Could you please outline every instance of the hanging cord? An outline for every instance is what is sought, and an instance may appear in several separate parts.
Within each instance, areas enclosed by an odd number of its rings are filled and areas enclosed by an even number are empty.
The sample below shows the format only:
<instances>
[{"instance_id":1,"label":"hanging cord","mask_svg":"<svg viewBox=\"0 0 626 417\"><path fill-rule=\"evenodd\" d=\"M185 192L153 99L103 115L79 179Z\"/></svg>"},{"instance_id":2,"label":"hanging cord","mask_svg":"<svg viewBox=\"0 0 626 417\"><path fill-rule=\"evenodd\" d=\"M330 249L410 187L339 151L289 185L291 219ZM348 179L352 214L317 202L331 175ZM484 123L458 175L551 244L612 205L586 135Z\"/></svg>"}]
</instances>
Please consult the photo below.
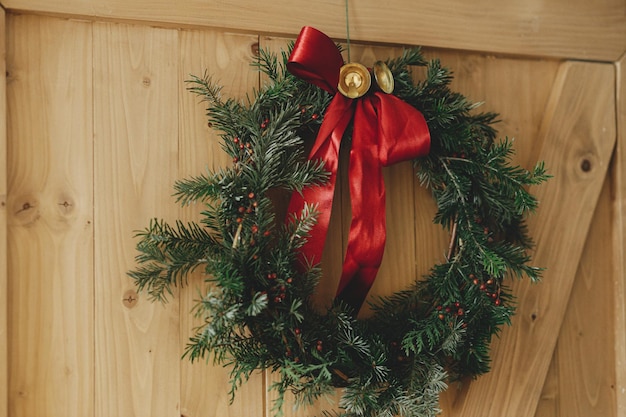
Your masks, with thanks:
<instances>
[{"instance_id":1,"label":"hanging cord","mask_svg":"<svg viewBox=\"0 0 626 417\"><path fill-rule=\"evenodd\" d=\"M349 12L348 1L350 0L345 0L345 13L346 27L346 31L347 49L348 63L353 62L351 61L350 50L350 39L349 18Z\"/></svg>"}]
</instances>

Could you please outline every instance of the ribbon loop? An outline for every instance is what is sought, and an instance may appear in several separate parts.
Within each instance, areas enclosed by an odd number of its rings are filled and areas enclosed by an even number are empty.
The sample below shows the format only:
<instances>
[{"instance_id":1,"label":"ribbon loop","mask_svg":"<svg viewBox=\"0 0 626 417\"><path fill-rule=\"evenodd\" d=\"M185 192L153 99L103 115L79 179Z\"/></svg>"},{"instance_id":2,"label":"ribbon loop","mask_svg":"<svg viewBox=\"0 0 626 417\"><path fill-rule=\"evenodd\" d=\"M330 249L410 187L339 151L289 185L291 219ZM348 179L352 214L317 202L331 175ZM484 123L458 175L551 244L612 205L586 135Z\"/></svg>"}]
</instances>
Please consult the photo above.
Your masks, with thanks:
<instances>
[{"instance_id":1,"label":"ribbon loop","mask_svg":"<svg viewBox=\"0 0 626 417\"><path fill-rule=\"evenodd\" d=\"M307 26L303 27L297 39L287 64L288 70L294 75L306 81L319 87L332 94L336 94L339 77L339 70L343 64L343 59L335 43L325 34L314 28Z\"/></svg>"},{"instance_id":2,"label":"ribbon loop","mask_svg":"<svg viewBox=\"0 0 626 417\"><path fill-rule=\"evenodd\" d=\"M336 179L340 142L347 127L352 120L354 126L349 171L350 192L352 208L352 217L342 275L336 296L353 308L356 315L374 281L382 259L386 239L385 194L382 167L426 155L430 148L430 135L424 116L416 109L395 96L378 92L352 100L337 93L337 85L343 60L335 44L323 33L311 27L303 27L287 64L291 73L335 95L325 113L324 119L308 159L321 159L330 173L330 180L322 186L304 188L302 195L294 193L288 209L289 213L300 213L306 201L316 203L320 213L307 241L301 250L301 255L314 264L320 263L328 229Z\"/></svg>"}]
</instances>

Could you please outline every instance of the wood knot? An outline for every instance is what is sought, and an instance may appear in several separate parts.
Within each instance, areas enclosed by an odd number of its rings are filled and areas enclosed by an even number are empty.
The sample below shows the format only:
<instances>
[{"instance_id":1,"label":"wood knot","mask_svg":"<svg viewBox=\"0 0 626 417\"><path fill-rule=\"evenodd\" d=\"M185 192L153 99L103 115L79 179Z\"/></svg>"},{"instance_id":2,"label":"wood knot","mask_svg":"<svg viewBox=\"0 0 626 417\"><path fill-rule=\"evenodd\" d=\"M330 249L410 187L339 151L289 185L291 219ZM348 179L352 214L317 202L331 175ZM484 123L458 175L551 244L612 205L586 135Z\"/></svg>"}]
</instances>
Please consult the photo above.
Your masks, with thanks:
<instances>
[{"instance_id":1,"label":"wood knot","mask_svg":"<svg viewBox=\"0 0 626 417\"><path fill-rule=\"evenodd\" d=\"M142 83L144 87L150 87L151 83L151 79L147 76L144 76L142 80Z\"/></svg>"},{"instance_id":2,"label":"wood knot","mask_svg":"<svg viewBox=\"0 0 626 417\"><path fill-rule=\"evenodd\" d=\"M124 306L129 309L133 308L137 305L139 298L137 292L133 289L128 289L124 294L122 300Z\"/></svg>"},{"instance_id":3,"label":"wood knot","mask_svg":"<svg viewBox=\"0 0 626 417\"><path fill-rule=\"evenodd\" d=\"M258 42L254 42L256 43L251 44L251 51L252 55L256 57L257 56L259 55L260 47Z\"/></svg>"},{"instance_id":4,"label":"wood knot","mask_svg":"<svg viewBox=\"0 0 626 417\"><path fill-rule=\"evenodd\" d=\"M41 215L38 205L39 202L32 196L25 196L24 198L18 199L16 203L12 205L13 209L12 210L13 215L12 217L16 222L16 224L28 227L33 225L35 223L40 219Z\"/></svg>"},{"instance_id":5,"label":"wood knot","mask_svg":"<svg viewBox=\"0 0 626 417\"><path fill-rule=\"evenodd\" d=\"M587 158L583 158L580 163L580 169L584 172L590 172L592 169L592 164L591 160Z\"/></svg>"},{"instance_id":6,"label":"wood knot","mask_svg":"<svg viewBox=\"0 0 626 417\"><path fill-rule=\"evenodd\" d=\"M69 199L65 198L66 199L61 199L61 201L57 204L61 213L65 215L67 215L71 214L74 210L74 202Z\"/></svg>"}]
</instances>

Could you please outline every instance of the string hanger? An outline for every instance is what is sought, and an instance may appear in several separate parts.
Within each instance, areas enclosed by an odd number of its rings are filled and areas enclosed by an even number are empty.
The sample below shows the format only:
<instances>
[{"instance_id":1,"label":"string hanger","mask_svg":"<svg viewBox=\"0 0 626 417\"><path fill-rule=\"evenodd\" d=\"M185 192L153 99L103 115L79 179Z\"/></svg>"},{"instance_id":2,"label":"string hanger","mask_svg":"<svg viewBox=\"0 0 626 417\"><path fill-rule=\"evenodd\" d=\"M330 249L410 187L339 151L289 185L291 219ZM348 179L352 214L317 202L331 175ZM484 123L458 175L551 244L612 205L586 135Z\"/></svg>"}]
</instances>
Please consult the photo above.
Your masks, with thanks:
<instances>
[{"instance_id":1,"label":"string hanger","mask_svg":"<svg viewBox=\"0 0 626 417\"><path fill-rule=\"evenodd\" d=\"M350 35L349 14L349 8L348 1L350 0L345 0L345 11L346 31L347 51L348 62L353 62L351 61L350 48Z\"/></svg>"}]
</instances>

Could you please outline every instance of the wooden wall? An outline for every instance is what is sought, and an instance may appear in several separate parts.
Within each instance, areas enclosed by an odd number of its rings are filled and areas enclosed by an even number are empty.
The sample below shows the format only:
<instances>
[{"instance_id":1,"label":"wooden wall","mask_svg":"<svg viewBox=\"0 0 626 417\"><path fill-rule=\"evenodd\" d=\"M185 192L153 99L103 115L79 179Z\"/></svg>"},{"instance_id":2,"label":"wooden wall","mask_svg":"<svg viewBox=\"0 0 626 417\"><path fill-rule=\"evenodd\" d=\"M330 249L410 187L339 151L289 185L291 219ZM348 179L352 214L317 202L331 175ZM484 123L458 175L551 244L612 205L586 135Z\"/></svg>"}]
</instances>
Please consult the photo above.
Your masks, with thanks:
<instances>
[{"instance_id":1,"label":"wooden wall","mask_svg":"<svg viewBox=\"0 0 626 417\"><path fill-rule=\"evenodd\" d=\"M266 390L272 375L256 375L239 392L233 405L227 404L227 371L205 363L192 364L179 360L194 323L189 313L195 300L195 286L180 290L166 306L152 304L136 291L125 273L134 265L133 231L144 227L152 216L169 219L198 217L193 208L180 209L171 197L173 180L229 163L206 124L203 106L185 89L184 80L207 69L225 86L224 94L242 97L262 82L249 65L257 46L279 49L306 23L326 30L320 8L295 18L289 2L283 2L285 21L269 29L257 15L275 12L280 2L262 2L262 11L250 5L194 14L201 3L189 0L174 10L160 2L58 2L6 1L6 69L6 93L1 82L0 103L0 138L0 188L0 235L0 307L0 366L0 417L166 416L207 417L270 416L271 396ZM485 29L473 42L459 24L464 7L452 8L447 21L437 5L425 10L425 25L438 32L424 37L422 29L407 29L416 12L382 11L381 20L399 17L398 27L387 34L371 22L377 12L368 1L353 9L357 39L368 42L353 45L352 58L365 64L401 53L400 47L373 46L373 41L425 43L428 56L437 56L455 71L454 88L501 115L500 132L516 138L517 162L528 167L543 158L556 178L536 191L543 203L530 225L537 242L536 262L548 268L543 284L516 283L519 313L494 346L494 372L480 379L452 385L442 399L443 416L616 417L626 415L626 334L624 312L624 215L626 211L624 160L624 58L626 25L619 25L620 2L606 0L591 13L584 2L576 2L564 19L557 19L557 2L535 15L513 2L472 23L495 19L519 23L508 32L502 25ZM388 293L404 287L412 277L424 273L444 253L446 236L432 224L434 204L414 179L408 162L387 169L389 242L375 293ZM335 231L325 257L325 288L332 288L333 273L340 267L344 218L334 217ZM330 3L329 34L341 36L339 7ZM572 42L569 36L585 11L592 14ZM531 16L540 16L536 31L520 25ZM315 410L286 411L288 416L311 416ZM324 303L333 291L320 290L319 302ZM124 21L138 14L151 22ZM604 62L581 62L570 58L590 58ZM347 195L337 201L347 209ZM229 27L237 31L204 27Z\"/></svg>"}]
</instances>

